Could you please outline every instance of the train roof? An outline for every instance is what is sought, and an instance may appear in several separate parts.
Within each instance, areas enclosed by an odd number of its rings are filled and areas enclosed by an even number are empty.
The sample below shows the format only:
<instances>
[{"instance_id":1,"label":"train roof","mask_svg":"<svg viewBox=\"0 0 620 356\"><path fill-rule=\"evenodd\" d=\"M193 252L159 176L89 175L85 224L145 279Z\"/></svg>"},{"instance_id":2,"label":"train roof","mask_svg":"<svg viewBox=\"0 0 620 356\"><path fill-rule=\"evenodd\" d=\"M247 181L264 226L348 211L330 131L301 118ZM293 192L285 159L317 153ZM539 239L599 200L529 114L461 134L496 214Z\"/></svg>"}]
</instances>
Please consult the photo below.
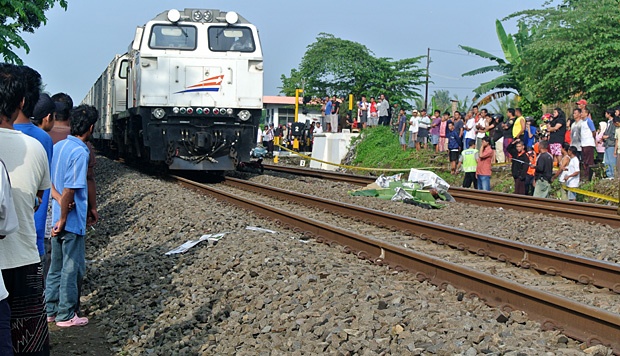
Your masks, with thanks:
<instances>
[{"instance_id":1,"label":"train roof","mask_svg":"<svg viewBox=\"0 0 620 356\"><path fill-rule=\"evenodd\" d=\"M181 16L179 21L187 22L210 23L227 23L226 19L226 15L228 12L215 9L195 9L187 8L183 10L178 10ZM151 20L169 21L168 14L170 10L166 10ZM249 21L237 13L238 17L237 24L250 24Z\"/></svg>"}]
</instances>

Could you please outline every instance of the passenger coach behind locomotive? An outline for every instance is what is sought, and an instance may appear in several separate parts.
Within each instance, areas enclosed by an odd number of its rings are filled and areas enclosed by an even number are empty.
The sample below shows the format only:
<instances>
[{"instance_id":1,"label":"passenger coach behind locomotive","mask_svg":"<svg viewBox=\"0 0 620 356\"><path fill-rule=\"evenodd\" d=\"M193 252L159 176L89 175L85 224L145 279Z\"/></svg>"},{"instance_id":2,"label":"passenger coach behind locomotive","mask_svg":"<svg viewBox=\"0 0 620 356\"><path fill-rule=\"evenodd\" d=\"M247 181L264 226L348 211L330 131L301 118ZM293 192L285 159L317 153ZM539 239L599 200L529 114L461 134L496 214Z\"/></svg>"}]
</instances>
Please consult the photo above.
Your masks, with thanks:
<instances>
[{"instance_id":1,"label":"passenger coach behind locomotive","mask_svg":"<svg viewBox=\"0 0 620 356\"><path fill-rule=\"evenodd\" d=\"M216 10L186 9L182 12L172 10L162 13L136 30L136 34L127 54L117 56L91 89L83 102L97 107L102 114L95 131L94 138L117 150L121 156L136 157L155 162L165 162L172 170L234 170L238 162L248 161L256 140L258 124L262 111L263 79L263 63L262 52L256 27L234 12L223 12Z\"/></svg>"}]
</instances>

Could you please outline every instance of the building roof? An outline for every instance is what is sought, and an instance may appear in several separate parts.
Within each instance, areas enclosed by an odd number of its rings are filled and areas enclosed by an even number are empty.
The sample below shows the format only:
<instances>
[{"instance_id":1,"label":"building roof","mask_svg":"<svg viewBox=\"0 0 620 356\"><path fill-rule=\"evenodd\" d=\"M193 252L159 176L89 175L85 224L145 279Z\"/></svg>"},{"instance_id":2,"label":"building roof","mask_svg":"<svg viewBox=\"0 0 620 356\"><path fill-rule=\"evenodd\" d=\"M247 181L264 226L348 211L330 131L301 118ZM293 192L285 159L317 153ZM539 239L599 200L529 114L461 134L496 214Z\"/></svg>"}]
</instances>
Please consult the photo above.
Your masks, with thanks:
<instances>
[{"instance_id":1,"label":"building roof","mask_svg":"<svg viewBox=\"0 0 620 356\"><path fill-rule=\"evenodd\" d=\"M263 96L263 104L289 105L294 105L295 103L295 97L283 96ZM303 104L303 98L299 96L299 104Z\"/></svg>"}]
</instances>

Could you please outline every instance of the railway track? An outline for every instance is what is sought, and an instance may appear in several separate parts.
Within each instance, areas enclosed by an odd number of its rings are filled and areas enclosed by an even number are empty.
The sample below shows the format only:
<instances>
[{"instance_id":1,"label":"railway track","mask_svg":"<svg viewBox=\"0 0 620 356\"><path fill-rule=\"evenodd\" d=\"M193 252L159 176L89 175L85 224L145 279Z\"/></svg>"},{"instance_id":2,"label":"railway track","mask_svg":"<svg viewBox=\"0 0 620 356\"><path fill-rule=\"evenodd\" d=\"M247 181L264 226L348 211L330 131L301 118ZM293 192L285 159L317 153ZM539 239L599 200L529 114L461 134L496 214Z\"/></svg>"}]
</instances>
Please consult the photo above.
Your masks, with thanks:
<instances>
[{"instance_id":1,"label":"railway track","mask_svg":"<svg viewBox=\"0 0 620 356\"><path fill-rule=\"evenodd\" d=\"M611 226L620 229L620 208L605 205L563 201L559 200L538 198L527 196L494 192L489 192L456 187L450 187L450 194L459 202L485 206L498 207L520 211L549 214L561 217L591 221ZM364 186L375 181L373 177L348 174L287 166L271 165L264 165L264 169L279 172L307 176Z\"/></svg>"},{"instance_id":2,"label":"railway track","mask_svg":"<svg viewBox=\"0 0 620 356\"><path fill-rule=\"evenodd\" d=\"M615 314L491 275L471 268L449 262L388 242L367 236L298 215L252 199L240 197L221 189L174 176L184 186L214 196L273 219L284 226L323 242L342 245L347 251L377 263L390 265L394 269L412 272L418 280L425 280L439 286L451 285L505 312L524 310L532 319L540 321L543 329L558 329L567 335L590 344L602 344L611 347L616 354L620 354L620 316ZM403 230L438 243L503 260L521 267L538 269L546 273L562 275L584 283L591 283L620 293L620 267L616 265L521 244L431 223L403 217L279 189L266 187L244 181L227 178L225 184L247 191L252 191L278 199L286 199L365 219L371 214L378 224L397 230Z\"/></svg>"}]
</instances>

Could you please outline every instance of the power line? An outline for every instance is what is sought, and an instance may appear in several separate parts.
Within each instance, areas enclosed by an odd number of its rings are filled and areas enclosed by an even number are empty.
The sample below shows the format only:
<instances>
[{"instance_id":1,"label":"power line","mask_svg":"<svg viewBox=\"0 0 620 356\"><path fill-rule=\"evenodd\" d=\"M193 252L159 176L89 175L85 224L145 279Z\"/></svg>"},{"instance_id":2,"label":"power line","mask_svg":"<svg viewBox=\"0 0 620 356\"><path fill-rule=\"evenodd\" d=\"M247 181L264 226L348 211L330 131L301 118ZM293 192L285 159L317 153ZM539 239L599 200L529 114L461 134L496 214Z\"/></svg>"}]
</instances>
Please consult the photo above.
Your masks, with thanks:
<instances>
[{"instance_id":1,"label":"power line","mask_svg":"<svg viewBox=\"0 0 620 356\"><path fill-rule=\"evenodd\" d=\"M439 52L444 53L450 54L463 56L467 56L468 57L474 55L464 50L456 50L436 49L432 49L431 47L431 51ZM495 51L485 51L485 52L502 54L504 52L493 50Z\"/></svg>"},{"instance_id":2,"label":"power line","mask_svg":"<svg viewBox=\"0 0 620 356\"><path fill-rule=\"evenodd\" d=\"M453 87L447 86L449 87L440 86L436 86L432 85L433 88L448 89L472 89L470 90L476 89L473 87Z\"/></svg>"}]
</instances>

